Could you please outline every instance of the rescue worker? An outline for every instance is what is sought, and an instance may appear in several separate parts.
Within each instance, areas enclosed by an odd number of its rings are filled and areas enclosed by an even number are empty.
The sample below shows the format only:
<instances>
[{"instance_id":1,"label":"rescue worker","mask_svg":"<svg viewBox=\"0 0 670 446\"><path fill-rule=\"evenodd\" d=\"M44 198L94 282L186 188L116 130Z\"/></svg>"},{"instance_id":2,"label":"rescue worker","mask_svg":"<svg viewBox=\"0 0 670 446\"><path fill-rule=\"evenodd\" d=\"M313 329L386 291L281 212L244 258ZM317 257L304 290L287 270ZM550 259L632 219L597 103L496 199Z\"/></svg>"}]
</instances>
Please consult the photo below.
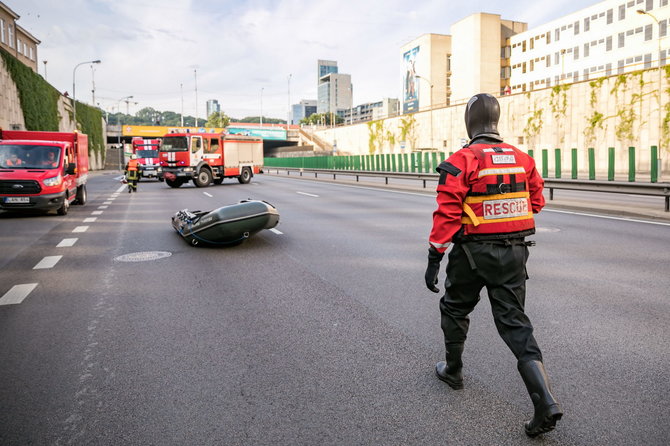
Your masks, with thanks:
<instances>
[{"instance_id":1,"label":"rescue worker","mask_svg":"<svg viewBox=\"0 0 670 446\"><path fill-rule=\"evenodd\" d=\"M139 177L139 162L137 159L137 155L133 154L128 162L125 167L125 176L128 183L128 193L137 192L137 184Z\"/></svg>"},{"instance_id":2,"label":"rescue worker","mask_svg":"<svg viewBox=\"0 0 670 446\"><path fill-rule=\"evenodd\" d=\"M52 168L57 167L57 160L56 155L54 151L49 151L47 154L47 158L43 160L41 164L42 166Z\"/></svg>"},{"instance_id":3,"label":"rescue worker","mask_svg":"<svg viewBox=\"0 0 670 446\"><path fill-rule=\"evenodd\" d=\"M440 301L441 322L446 350L446 361L437 362L435 370L437 377L454 389L463 389L462 356L469 325L469 315L478 303L481 289L486 287L498 333L517 359L517 367L534 405L534 417L524 425L526 435L533 437L553 429L562 416L562 410L551 392L540 349L534 337L532 324L524 311L525 299L527 248L535 243L525 241L525 237L535 233L533 214L538 212L544 207L543 182L531 157L502 140L497 129L500 112L498 101L490 94L477 94L470 99L466 107L465 120L470 143L436 167L440 175L437 190L437 209L433 214L433 224L429 241L428 265L425 275L426 287L436 293L440 263L448 246L454 244L448 256L446 290Z\"/></svg>"},{"instance_id":4,"label":"rescue worker","mask_svg":"<svg viewBox=\"0 0 670 446\"><path fill-rule=\"evenodd\" d=\"M23 164L21 159L20 159L16 153L12 153L8 159L6 161L7 166L10 167L17 167L22 165Z\"/></svg>"}]
</instances>

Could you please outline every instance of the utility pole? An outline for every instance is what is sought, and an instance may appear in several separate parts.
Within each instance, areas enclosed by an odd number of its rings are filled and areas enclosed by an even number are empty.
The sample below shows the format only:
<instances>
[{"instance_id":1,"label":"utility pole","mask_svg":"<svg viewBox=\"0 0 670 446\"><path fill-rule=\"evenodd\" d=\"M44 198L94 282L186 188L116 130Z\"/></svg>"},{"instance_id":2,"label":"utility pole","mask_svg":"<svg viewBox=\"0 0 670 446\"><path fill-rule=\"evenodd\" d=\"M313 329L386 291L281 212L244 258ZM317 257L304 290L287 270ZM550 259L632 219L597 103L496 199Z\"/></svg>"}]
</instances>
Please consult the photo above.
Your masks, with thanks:
<instances>
[{"instance_id":1,"label":"utility pole","mask_svg":"<svg viewBox=\"0 0 670 446\"><path fill-rule=\"evenodd\" d=\"M47 80L47 60L43 60L44 68L44 78L46 82Z\"/></svg>"},{"instance_id":2,"label":"utility pole","mask_svg":"<svg viewBox=\"0 0 670 446\"><path fill-rule=\"evenodd\" d=\"M185 126L184 125L184 112L183 107L184 107L183 88L183 83L180 83L181 99L181 127Z\"/></svg>"},{"instance_id":3,"label":"utility pole","mask_svg":"<svg viewBox=\"0 0 670 446\"><path fill-rule=\"evenodd\" d=\"M287 127L286 128L288 133L288 126L290 125L291 117L291 110L290 91L290 83L292 74L289 74L288 79L288 106L287 123Z\"/></svg>"},{"instance_id":4,"label":"utility pole","mask_svg":"<svg viewBox=\"0 0 670 446\"><path fill-rule=\"evenodd\" d=\"M195 85L195 127L198 127L198 102L197 83L197 69L194 69Z\"/></svg>"}]
</instances>

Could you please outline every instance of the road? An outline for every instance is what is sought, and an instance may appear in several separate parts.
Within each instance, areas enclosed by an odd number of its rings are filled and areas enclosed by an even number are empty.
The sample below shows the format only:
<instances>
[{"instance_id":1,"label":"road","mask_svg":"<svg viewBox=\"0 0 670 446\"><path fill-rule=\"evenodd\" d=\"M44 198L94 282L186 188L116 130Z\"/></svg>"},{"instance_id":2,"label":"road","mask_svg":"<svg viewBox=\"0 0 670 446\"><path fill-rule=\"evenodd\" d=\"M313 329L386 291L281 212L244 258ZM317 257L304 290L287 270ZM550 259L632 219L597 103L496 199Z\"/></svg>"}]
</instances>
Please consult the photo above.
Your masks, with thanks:
<instances>
[{"instance_id":1,"label":"road","mask_svg":"<svg viewBox=\"0 0 670 446\"><path fill-rule=\"evenodd\" d=\"M433 376L434 363L444 357L437 296L424 288L423 277L434 196L430 191L397 190L268 175L256 176L248 186L229 181L216 187L171 189L159 182L140 182L138 195L121 192L113 173L96 173L89 182L89 204L72 208L66 217L0 215L0 269L0 444L197 445L392 445L526 445L666 445L670 439L670 421L662 408L670 395L670 323L669 298L670 223L662 221L576 214L550 208L537 216L537 247L531 248L527 306L556 394L566 414L556 430L536 440L526 438L521 423L532 415L532 407L512 356L496 333L485 294L474 313L464 355L465 390L454 391ZM170 218L178 209L211 209L247 198L264 199L277 207L282 217L276 231L263 231L238 246L223 248L191 247L170 226ZM18 293L14 285L31 285Z\"/></svg>"}]
</instances>

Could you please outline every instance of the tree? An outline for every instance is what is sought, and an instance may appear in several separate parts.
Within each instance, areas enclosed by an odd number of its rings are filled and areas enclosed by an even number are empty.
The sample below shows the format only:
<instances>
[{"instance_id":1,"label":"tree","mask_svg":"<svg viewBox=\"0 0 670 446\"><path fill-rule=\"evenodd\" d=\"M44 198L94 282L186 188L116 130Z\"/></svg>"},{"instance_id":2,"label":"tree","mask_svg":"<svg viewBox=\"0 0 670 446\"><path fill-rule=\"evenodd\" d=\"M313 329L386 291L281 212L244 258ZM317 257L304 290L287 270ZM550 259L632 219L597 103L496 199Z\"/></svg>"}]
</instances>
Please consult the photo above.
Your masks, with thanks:
<instances>
[{"instance_id":1,"label":"tree","mask_svg":"<svg viewBox=\"0 0 670 446\"><path fill-rule=\"evenodd\" d=\"M208 118L207 122L205 123L205 127L212 128L224 128L228 126L230 122L230 118L223 112L213 112Z\"/></svg>"},{"instance_id":2,"label":"tree","mask_svg":"<svg viewBox=\"0 0 670 446\"><path fill-rule=\"evenodd\" d=\"M303 118L300 122L301 124L316 125L330 125L334 119L335 124L339 124L343 122L343 118L333 113L324 113L322 114L313 114L306 118Z\"/></svg>"}]
</instances>

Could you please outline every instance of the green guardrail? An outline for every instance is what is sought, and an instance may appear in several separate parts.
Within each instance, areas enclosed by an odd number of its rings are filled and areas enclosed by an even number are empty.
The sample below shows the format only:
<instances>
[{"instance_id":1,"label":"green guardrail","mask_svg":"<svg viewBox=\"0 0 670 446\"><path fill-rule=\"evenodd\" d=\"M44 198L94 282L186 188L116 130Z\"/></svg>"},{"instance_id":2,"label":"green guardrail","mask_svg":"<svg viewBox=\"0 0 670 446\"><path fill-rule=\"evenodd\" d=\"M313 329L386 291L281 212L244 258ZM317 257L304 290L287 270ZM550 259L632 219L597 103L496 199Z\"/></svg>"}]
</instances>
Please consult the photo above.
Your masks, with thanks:
<instances>
[{"instance_id":1,"label":"green guardrail","mask_svg":"<svg viewBox=\"0 0 670 446\"><path fill-rule=\"evenodd\" d=\"M434 173L439 163L448 158L454 152L414 152L399 154L384 154L341 156L324 156L281 158L265 158L264 162L266 166L271 167L368 171L374 172L413 173ZM553 166L550 165L549 149L539 149L541 172L543 178L548 179L551 167L555 178L561 179L563 173L561 148L554 149ZM649 154L650 178L651 183L658 182L660 164L658 159L659 151L657 146L651 146ZM638 152L635 147L629 147L627 152L628 164L628 182L635 182L638 176L636 168ZM616 151L614 147L609 147L607 154L607 181L615 181L615 169ZM594 148L587 148L587 160L588 180L596 180L596 152ZM570 178L577 181L579 174L579 150L573 147L570 151ZM528 153L533 159L537 155L538 150L529 149Z\"/></svg>"}]
</instances>

